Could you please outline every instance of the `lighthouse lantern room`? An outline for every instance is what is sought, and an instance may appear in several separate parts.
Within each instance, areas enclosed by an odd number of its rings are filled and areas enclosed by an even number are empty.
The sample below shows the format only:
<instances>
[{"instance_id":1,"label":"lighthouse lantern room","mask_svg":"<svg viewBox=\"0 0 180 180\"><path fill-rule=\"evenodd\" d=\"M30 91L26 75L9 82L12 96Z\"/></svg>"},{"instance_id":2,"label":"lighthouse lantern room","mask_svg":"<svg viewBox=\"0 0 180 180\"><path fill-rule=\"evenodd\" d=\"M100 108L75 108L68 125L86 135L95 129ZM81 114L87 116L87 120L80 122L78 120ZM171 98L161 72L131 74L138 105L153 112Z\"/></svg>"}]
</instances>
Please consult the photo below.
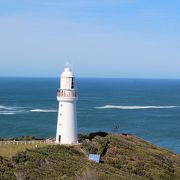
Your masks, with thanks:
<instances>
[{"instance_id":1,"label":"lighthouse lantern room","mask_svg":"<svg viewBox=\"0 0 180 180\"><path fill-rule=\"evenodd\" d=\"M61 144L70 144L70 145L79 143L78 142L77 133L77 121L76 106L76 102L78 98L77 95L75 83L75 78L71 68L69 67L65 67L64 72L61 74L60 89L58 89L57 95L57 99L59 102L58 118L57 123L56 142L56 143Z\"/></svg>"}]
</instances>

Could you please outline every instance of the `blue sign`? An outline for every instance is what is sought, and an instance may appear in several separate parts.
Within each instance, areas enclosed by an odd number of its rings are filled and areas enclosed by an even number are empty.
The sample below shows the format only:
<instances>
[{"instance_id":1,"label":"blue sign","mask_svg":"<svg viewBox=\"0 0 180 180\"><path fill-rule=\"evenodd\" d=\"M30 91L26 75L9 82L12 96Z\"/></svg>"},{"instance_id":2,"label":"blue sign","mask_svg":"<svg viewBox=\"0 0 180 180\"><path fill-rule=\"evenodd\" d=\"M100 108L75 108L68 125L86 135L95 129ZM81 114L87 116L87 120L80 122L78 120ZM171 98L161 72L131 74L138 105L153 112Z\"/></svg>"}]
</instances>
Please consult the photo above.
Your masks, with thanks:
<instances>
[{"instance_id":1,"label":"blue sign","mask_svg":"<svg viewBox=\"0 0 180 180\"><path fill-rule=\"evenodd\" d=\"M100 155L96 154L89 154L89 160L94 161L97 163L101 162L100 161Z\"/></svg>"}]
</instances>

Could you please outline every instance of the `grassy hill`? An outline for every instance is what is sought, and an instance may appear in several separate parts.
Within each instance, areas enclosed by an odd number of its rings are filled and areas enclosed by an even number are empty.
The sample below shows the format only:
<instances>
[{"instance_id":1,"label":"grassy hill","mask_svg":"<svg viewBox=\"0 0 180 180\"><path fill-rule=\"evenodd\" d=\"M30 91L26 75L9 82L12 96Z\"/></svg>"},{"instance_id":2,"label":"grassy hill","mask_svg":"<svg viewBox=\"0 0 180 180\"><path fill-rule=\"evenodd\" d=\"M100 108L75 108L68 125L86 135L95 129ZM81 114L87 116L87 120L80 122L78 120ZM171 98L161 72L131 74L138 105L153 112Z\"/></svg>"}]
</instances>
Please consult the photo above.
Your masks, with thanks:
<instances>
[{"instance_id":1,"label":"grassy hill","mask_svg":"<svg viewBox=\"0 0 180 180\"><path fill-rule=\"evenodd\" d=\"M149 180L158 179L167 179L171 180L176 179L180 179L180 155L171 152L160 148L134 136L126 135L115 135L104 133L92 133L88 135L80 135L79 140L83 143L78 146L72 146L50 145L34 149L34 148L27 149L23 152L19 152L15 155L8 159L0 156L0 179L17 179L21 180L26 179L34 180L35 179L41 180L58 179L76 179L83 180L87 179L91 180L102 179L110 179L114 180L119 179L133 179L131 180L140 179L151 179ZM101 162L97 164L88 160L88 153L97 153L101 155Z\"/></svg>"}]
</instances>

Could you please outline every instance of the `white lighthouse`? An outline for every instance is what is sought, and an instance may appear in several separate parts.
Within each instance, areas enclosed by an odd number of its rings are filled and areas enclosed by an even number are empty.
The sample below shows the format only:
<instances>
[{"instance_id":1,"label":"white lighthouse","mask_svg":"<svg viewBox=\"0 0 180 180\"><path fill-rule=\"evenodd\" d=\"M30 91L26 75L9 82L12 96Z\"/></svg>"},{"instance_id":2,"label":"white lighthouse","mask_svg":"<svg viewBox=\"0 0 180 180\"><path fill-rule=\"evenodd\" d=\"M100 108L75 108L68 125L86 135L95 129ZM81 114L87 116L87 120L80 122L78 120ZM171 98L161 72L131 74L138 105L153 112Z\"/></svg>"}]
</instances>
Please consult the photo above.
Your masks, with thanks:
<instances>
[{"instance_id":1,"label":"white lighthouse","mask_svg":"<svg viewBox=\"0 0 180 180\"><path fill-rule=\"evenodd\" d=\"M70 144L70 145L79 143L78 142L77 133L77 121L76 106L76 102L78 98L77 95L75 83L75 78L71 68L69 67L65 67L64 71L61 75L60 88L58 91L57 95L57 99L59 102L58 118L57 123L56 142L56 143L61 144Z\"/></svg>"}]
</instances>

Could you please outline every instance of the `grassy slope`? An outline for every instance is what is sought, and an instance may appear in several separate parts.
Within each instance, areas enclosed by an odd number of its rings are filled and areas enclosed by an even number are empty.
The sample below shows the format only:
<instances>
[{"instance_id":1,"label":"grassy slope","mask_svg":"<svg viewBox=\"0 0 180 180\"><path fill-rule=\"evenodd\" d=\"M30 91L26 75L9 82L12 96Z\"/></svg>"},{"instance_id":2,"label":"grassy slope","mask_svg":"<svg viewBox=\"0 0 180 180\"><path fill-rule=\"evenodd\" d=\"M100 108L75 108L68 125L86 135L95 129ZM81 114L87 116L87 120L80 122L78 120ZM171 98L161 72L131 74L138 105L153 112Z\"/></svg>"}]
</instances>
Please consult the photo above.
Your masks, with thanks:
<instances>
[{"instance_id":1,"label":"grassy slope","mask_svg":"<svg viewBox=\"0 0 180 180\"><path fill-rule=\"evenodd\" d=\"M97 136L94 134L87 137L91 141L83 141L81 146L67 147L58 145L54 146L48 146L36 149L29 149L14 156L11 161L0 158L0 179L16 179L16 177L20 179L67 179L114 179L112 180L121 179L180 179L180 156L166 150L157 147L144 141L144 140L132 136L112 135L101 134L101 136ZM89 161L87 159L89 152L97 153L101 154L101 163L97 164Z\"/></svg>"},{"instance_id":2,"label":"grassy slope","mask_svg":"<svg viewBox=\"0 0 180 180\"><path fill-rule=\"evenodd\" d=\"M31 149L36 147L35 146L36 142L35 144L20 144L20 142L17 146L17 144L6 144L4 143L0 145L0 156L2 156L6 158L10 158L16 154L17 153L23 151L27 149ZM46 144L42 144L36 143L38 144L38 147L42 147L46 146Z\"/></svg>"}]
</instances>

